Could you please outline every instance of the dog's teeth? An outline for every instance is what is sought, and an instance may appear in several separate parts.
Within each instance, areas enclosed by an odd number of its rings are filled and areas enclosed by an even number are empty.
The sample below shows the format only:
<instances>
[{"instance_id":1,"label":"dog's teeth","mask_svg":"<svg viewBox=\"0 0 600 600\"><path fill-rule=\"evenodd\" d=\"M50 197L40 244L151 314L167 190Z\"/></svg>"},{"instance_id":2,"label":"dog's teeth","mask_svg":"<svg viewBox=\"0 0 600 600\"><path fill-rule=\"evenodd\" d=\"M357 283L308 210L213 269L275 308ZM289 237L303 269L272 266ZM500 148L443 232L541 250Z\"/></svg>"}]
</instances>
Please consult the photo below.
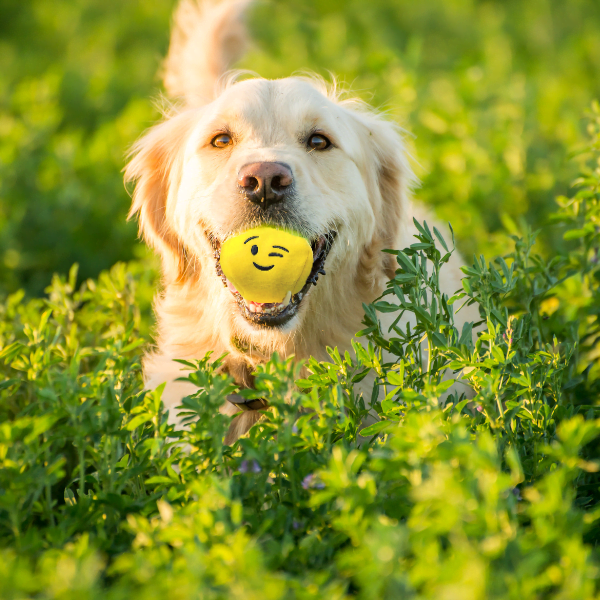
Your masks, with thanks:
<instances>
[{"instance_id":1,"label":"dog's teeth","mask_svg":"<svg viewBox=\"0 0 600 600\"><path fill-rule=\"evenodd\" d=\"M290 302L292 295L291 291L288 291L286 295L281 304L281 306L287 306Z\"/></svg>"}]
</instances>

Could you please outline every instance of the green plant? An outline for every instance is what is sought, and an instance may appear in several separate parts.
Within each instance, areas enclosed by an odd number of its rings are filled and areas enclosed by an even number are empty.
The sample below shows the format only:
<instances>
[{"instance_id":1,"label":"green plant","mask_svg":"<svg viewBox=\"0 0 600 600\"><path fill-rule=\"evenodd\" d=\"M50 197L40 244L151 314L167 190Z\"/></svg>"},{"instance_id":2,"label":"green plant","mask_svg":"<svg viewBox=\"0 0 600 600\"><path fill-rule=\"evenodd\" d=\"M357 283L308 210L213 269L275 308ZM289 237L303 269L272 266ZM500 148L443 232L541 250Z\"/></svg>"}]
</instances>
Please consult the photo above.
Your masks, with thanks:
<instances>
[{"instance_id":1,"label":"green plant","mask_svg":"<svg viewBox=\"0 0 600 600\"><path fill-rule=\"evenodd\" d=\"M180 409L187 425L179 430L169 424L161 400L161 390L143 391L138 357L146 338L139 302L145 312L152 275L135 264L119 266L76 289L76 271L54 279L46 298L24 301L22 292L9 297L0 314L0 549L0 598L323 598L595 598L600 590L599 523L598 314L598 139L599 109L594 105L591 117L590 168L578 182L573 199L560 198L555 221L564 225L570 250L545 261L535 251L535 231L513 236L514 250L490 263L478 256L465 271L462 289L449 299L439 290L439 275L452 250L442 233L418 222L415 244L392 252L399 266L382 297L366 307L362 343L344 355L330 348L330 361L307 361L308 375L300 378L301 365L275 356L255 372L255 390L240 390L219 368L222 359L208 355L197 362L182 362L198 392L183 399ZM259 423L232 447L222 445L229 419L217 410L232 392L267 399L270 406ZM477 305L481 319L457 331L453 315L463 302ZM383 311L411 315L411 324L383 331L377 315Z\"/></svg>"},{"instance_id":2,"label":"green plant","mask_svg":"<svg viewBox=\"0 0 600 600\"><path fill-rule=\"evenodd\" d=\"M564 195L580 164L567 160L568 149L582 143L581 113L600 92L599 5L595 0L486 0L429 0L425 3L406 0L290 0L258 3L249 18L255 45L240 65L267 77L284 77L307 68L329 77L330 71L352 87L355 94L387 112L417 138L407 140L423 185L417 195L445 221L451 220L464 254L498 255L506 248L505 224L527 222L537 229L545 223L555 195ZM130 202L120 175L128 148L160 115L151 98L160 93L157 73L166 50L174 0L159 2L103 0L1 0L0 35L0 294L24 288L29 295L41 295L55 272L66 274L73 263L79 262L81 278L94 277L117 261L146 255L135 237L135 223L125 221ZM563 242L555 229L545 228L539 242L548 253Z\"/></svg>"}]
</instances>

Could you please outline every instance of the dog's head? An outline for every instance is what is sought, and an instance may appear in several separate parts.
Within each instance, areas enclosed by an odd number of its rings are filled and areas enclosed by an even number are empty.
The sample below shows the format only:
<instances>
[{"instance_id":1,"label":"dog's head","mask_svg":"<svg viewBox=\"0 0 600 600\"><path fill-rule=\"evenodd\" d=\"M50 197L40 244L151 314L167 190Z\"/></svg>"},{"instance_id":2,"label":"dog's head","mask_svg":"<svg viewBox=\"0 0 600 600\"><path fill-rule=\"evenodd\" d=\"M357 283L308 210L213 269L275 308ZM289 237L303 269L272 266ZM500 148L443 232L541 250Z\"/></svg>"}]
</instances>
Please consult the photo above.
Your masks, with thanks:
<instances>
[{"instance_id":1,"label":"dog's head","mask_svg":"<svg viewBox=\"0 0 600 600\"><path fill-rule=\"evenodd\" d=\"M280 80L252 79L229 83L211 103L178 112L150 130L134 147L135 156L127 167L126 178L137 181L131 214L139 214L141 230L146 240L161 253L165 285L175 285L194 279L203 280L205 290L231 317L235 329L251 336L296 331L309 316L335 310L336 297L341 311L349 297L355 302L370 301L385 274L393 274L394 266L380 250L394 245L406 211L407 189L413 179L397 128L355 101L341 100L321 82L303 78L289 78ZM220 272L219 253L222 242L231 235L260 224L276 224L301 232L312 243L314 264L304 288L284 305L248 305ZM320 311L320 302L328 303L327 311ZM321 270L327 271L314 288Z\"/></svg>"}]
</instances>

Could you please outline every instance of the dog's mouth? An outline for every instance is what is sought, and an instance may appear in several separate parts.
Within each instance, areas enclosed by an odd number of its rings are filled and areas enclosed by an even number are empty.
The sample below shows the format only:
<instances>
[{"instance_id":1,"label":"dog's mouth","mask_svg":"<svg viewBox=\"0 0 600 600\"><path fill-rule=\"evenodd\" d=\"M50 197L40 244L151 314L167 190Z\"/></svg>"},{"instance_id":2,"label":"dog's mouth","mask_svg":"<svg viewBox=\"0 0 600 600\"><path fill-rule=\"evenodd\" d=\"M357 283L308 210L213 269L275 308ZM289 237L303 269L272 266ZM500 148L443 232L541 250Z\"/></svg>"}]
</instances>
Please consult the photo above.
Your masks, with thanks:
<instances>
[{"instance_id":1,"label":"dog's mouth","mask_svg":"<svg viewBox=\"0 0 600 600\"><path fill-rule=\"evenodd\" d=\"M281 303L259 303L245 300L235 287L227 278L221 269L220 258L221 243L213 236L207 235L213 248L217 274L234 297L243 317L253 324L270 327L282 326L294 317L297 313L301 304L313 285L317 284L319 275L326 275L324 265L338 232L331 230L326 234L318 237L311 242L311 246L313 253L313 265L305 284L299 292L295 294L288 293Z\"/></svg>"}]
</instances>

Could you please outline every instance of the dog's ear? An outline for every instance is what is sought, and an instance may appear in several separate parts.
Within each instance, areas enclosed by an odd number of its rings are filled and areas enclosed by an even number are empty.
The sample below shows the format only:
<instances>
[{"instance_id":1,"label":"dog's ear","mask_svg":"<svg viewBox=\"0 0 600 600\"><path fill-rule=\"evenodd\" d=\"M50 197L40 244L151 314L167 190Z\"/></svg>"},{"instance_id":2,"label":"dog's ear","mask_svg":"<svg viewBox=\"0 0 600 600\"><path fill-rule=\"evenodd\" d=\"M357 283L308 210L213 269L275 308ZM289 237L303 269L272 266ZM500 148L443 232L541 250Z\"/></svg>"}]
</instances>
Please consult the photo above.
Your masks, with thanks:
<instances>
[{"instance_id":1,"label":"dog's ear","mask_svg":"<svg viewBox=\"0 0 600 600\"><path fill-rule=\"evenodd\" d=\"M404 143L399 132L394 125L384 122L380 122L380 129L385 129L378 141L379 166L378 181L382 204L381 218L379 227L381 232L382 242L382 249L396 249L400 236L400 231L402 227L410 226L406 220L410 218L409 201L410 191L415 182L415 177L407 159ZM393 279L397 266L394 255L384 254L384 272L389 279Z\"/></svg>"},{"instance_id":2,"label":"dog's ear","mask_svg":"<svg viewBox=\"0 0 600 600\"><path fill-rule=\"evenodd\" d=\"M380 253L384 249L395 249L400 239L401 230L409 225L406 220L410 218L410 192L416 181L415 176L410 166L401 132L397 126L374 115L368 115L366 122L368 129L368 148L372 153L371 158L374 162L375 173L373 174L379 197L371 200L380 204L376 208L377 229L373 242L372 253ZM394 256L386 253L382 256L384 273L390 279L394 277L397 264Z\"/></svg>"},{"instance_id":3,"label":"dog's ear","mask_svg":"<svg viewBox=\"0 0 600 600\"><path fill-rule=\"evenodd\" d=\"M138 215L140 233L148 244L159 252L162 260L163 276L167 283L183 279L187 273L186 255L184 247L169 222L167 211L167 204L169 196L176 193L181 175L184 145L191 127L190 114L186 112L175 116L153 127L133 146L131 154L133 157L125 169L125 182L136 182L129 217Z\"/></svg>"}]
</instances>

